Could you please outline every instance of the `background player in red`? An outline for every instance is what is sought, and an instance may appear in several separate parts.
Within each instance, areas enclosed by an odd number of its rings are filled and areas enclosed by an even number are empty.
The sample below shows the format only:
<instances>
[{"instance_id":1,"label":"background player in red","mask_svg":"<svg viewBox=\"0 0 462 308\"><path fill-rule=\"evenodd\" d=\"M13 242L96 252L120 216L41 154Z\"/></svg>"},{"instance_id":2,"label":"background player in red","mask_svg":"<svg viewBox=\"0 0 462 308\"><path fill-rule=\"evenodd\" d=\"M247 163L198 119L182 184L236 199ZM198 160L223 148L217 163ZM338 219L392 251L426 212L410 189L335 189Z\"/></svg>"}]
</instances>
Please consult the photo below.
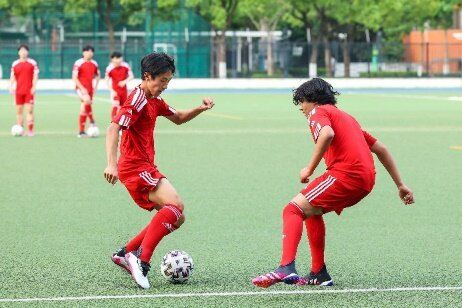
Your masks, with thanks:
<instances>
[{"instance_id":1,"label":"background player in red","mask_svg":"<svg viewBox=\"0 0 462 308\"><path fill-rule=\"evenodd\" d=\"M315 78L303 84L295 90L293 100L307 118L315 144L314 150L309 165L300 171L300 182L309 184L286 205L283 211L283 231L282 254L280 265L276 270L251 280L258 287L268 287L279 282L284 282L288 284L332 286L334 282L327 271L324 260L325 234L325 227L322 215L334 210L339 216L343 209L354 205L370 193L375 183L375 168L371 152L375 154L389 173L397 187L399 196L406 205L414 203L413 192L404 184L391 154L383 144L368 133L362 130L358 122L350 115L336 108L336 93L330 84L319 78ZM303 221L306 226L312 261L311 272L305 277L299 277L295 268L295 259L303 228ZM309 180L323 157L327 167L326 173L309 183Z\"/></svg>"},{"instance_id":2,"label":"background player in red","mask_svg":"<svg viewBox=\"0 0 462 308\"><path fill-rule=\"evenodd\" d=\"M128 63L124 61L121 52L113 52L110 57L111 57L111 61L107 68L106 67L105 77L108 83L108 87L111 91L111 99L112 103L111 120L116 115L120 108L122 104L126 101L127 97L127 83L133 78L133 74L131 69Z\"/></svg>"},{"instance_id":3,"label":"background player in red","mask_svg":"<svg viewBox=\"0 0 462 308\"><path fill-rule=\"evenodd\" d=\"M175 71L174 59L164 53L153 53L144 57L141 62L141 73L142 83L131 92L126 102L122 107L107 130L106 147L108 164L104 172L104 176L109 183L115 184L118 179L123 183L133 199L140 207L149 211L157 210L150 223L137 235L116 253L112 255L113 262L130 272L137 284L144 289L150 287L147 275L150 268L150 260L155 248L162 238L180 227L184 221L183 202L173 186L157 168L154 159L155 154L154 145L154 131L157 117L163 116L172 122L178 125L188 122L203 112L212 108L214 104L211 99L203 99L201 106L188 110L176 110L169 105L159 96L167 87ZM119 132L123 129L119 160L117 162L117 152L119 137Z\"/></svg>"},{"instance_id":4,"label":"background player in red","mask_svg":"<svg viewBox=\"0 0 462 308\"><path fill-rule=\"evenodd\" d=\"M76 91L81 101L81 106L79 118L79 132L78 137L86 137L85 128L86 120L89 119L91 125L95 125L92 110L92 104L94 93L97 88L99 82L100 76L99 70L97 62L93 60L94 50L93 46L87 45L82 49L83 57L74 63L72 74L72 78L76 86ZM95 79L95 83L93 83Z\"/></svg>"},{"instance_id":5,"label":"background player in red","mask_svg":"<svg viewBox=\"0 0 462 308\"><path fill-rule=\"evenodd\" d=\"M29 49L27 45L20 45L18 51L19 59L13 62L11 69L10 86L10 91L15 94L17 124L23 126L23 116L24 108L26 109L26 113L28 130L27 135L32 137L34 134L34 116L33 112L34 98L39 71L36 61L28 57Z\"/></svg>"}]
</instances>

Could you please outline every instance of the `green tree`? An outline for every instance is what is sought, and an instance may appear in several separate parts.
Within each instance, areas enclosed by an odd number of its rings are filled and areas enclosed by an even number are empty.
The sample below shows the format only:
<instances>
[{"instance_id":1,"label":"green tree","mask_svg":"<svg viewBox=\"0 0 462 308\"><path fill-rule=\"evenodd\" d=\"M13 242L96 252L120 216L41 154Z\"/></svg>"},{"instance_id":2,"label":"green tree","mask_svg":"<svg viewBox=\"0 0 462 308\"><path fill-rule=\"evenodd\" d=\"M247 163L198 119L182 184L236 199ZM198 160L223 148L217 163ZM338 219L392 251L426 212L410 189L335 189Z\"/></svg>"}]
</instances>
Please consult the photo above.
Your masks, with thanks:
<instances>
[{"instance_id":1,"label":"green tree","mask_svg":"<svg viewBox=\"0 0 462 308\"><path fill-rule=\"evenodd\" d=\"M263 44L266 45L266 60L267 74L271 77L274 73L273 44L273 37L272 32L276 30L282 19L289 7L287 1L281 0L241 0L239 7L239 14L247 17L256 29L267 33L267 37L263 39Z\"/></svg>"},{"instance_id":2,"label":"green tree","mask_svg":"<svg viewBox=\"0 0 462 308\"><path fill-rule=\"evenodd\" d=\"M198 15L202 16L205 20L209 22L215 34L214 39L214 44L217 48L215 64L215 74L221 78L225 78L226 76L226 32L230 27L236 16L237 8L239 0L186 0L186 5L194 9Z\"/></svg>"}]
</instances>

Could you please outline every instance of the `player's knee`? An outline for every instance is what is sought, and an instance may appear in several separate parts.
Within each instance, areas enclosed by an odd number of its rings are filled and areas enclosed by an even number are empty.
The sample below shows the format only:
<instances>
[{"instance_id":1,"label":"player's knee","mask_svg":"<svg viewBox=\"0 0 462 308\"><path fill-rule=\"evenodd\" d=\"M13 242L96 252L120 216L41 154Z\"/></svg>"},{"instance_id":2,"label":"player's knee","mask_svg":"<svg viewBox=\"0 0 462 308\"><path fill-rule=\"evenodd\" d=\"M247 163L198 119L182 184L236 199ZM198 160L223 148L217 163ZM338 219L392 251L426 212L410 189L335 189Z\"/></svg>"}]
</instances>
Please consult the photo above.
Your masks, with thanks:
<instances>
[{"instance_id":1,"label":"player's knee","mask_svg":"<svg viewBox=\"0 0 462 308\"><path fill-rule=\"evenodd\" d=\"M173 205L176 207L182 212L184 211L184 205L181 199L179 197L174 203L173 201Z\"/></svg>"}]
</instances>

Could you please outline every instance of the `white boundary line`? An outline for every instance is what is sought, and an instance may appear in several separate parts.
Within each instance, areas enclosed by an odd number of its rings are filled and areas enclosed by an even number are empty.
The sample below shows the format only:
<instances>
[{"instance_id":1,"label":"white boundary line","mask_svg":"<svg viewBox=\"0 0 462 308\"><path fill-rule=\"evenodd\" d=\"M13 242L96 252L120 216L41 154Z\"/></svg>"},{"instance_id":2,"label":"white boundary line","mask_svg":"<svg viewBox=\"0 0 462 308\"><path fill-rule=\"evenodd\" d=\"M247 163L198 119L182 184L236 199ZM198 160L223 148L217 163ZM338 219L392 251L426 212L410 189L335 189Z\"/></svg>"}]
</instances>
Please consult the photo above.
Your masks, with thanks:
<instances>
[{"instance_id":1,"label":"white boundary line","mask_svg":"<svg viewBox=\"0 0 462 308\"><path fill-rule=\"evenodd\" d=\"M380 288L356 289L334 289L312 290L277 291L242 292L220 292L186 293L143 294L123 295L80 296L69 297L19 298L0 298L0 302L38 302L61 301L86 301L99 300L122 299L147 299L170 298L213 297L234 297L280 295L295 295L318 294L337 294L360 293L405 292L434 291L462 291L462 286L445 287L437 286L431 287L412 287L390 288L378 289Z\"/></svg>"}]
</instances>

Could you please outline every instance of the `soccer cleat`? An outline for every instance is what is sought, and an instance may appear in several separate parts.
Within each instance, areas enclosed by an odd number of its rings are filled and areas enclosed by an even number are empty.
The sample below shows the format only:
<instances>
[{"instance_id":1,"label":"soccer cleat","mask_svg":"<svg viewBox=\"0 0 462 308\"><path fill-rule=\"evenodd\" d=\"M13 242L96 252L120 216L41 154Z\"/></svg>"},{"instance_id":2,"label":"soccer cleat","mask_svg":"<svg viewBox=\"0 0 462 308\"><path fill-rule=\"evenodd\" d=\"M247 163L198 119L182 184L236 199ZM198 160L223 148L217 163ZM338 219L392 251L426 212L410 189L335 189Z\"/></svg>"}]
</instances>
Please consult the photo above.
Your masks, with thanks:
<instances>
[{"instance_id":1,"label":"soccer cleat","mask_svg":"<svg viewBox=\"0 0 462 308\"><path fill-rule=\"evenodd\" d=\"M299 282L300 278L295 269L295 261L285 266L281 266L274 271L257 277L252 280L252 283L256 286L264 288L267 288L277 283L283 282L287 284L295 284Z\"/></svg>"},{"instance_id":2,"label":"soccer cleat","mask_svg":"<svg viewBox=\"0 0 462 308\"><path fill-rule=\"evenodd\" d=\"M333 286L334 284L333 280L329 274L328 274L326 266L324 265L322 269L317 273L310 272L310 274L304 277L300 278L300 279L297 284L298 285L310 285L329 286Z\"/></svg>"},{"instance_id":3,"label":"soccer cleat","mask_svg":"<svg viewBox=\"0 0 462 308\"><path fill-rule=\"evenodd\" d=\"M119 266L123 269L129 273L131 273L129 268L128 264L125 259L126 252L125 247L123 247L117 252L112 254L111 259L114 263L115 264Z\"/></svg>"},{"instance_id":4,"label":"soccer cleat","mask_svg":"<svg viewBox=\"0 0 462 308\"><path fill-rule=\"evenodd\" d=\"M125 255L125 259L127 263L132 277L139 286L144 289L148 289L150 288L150 284L147 278L147 275L150 269L150 265L147 263L140 260L136 255L131 252Z\"/></svg>"},{"instance_id":5,"label":"soccer cleat","mask_svg":"<svg viewBox=\"0 0 462 308\"><path fill-rule=\"evenodd\" d=\"M27 133L27 137L33 137L35 135L33 131L28 131Z\"/></svg>"},{"instance_id":6,"label":"soccer cleat","mask_svg":"<svg viewBox=\"0 0 462 308\"><path fill-rule=\"evenodd\" d=\"M77 136L79 138L84 138L88 136L85 132L79 132Z\"/></svg>"}]
</instances>

